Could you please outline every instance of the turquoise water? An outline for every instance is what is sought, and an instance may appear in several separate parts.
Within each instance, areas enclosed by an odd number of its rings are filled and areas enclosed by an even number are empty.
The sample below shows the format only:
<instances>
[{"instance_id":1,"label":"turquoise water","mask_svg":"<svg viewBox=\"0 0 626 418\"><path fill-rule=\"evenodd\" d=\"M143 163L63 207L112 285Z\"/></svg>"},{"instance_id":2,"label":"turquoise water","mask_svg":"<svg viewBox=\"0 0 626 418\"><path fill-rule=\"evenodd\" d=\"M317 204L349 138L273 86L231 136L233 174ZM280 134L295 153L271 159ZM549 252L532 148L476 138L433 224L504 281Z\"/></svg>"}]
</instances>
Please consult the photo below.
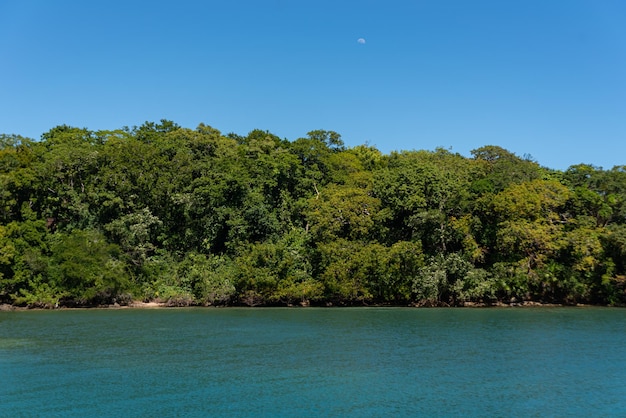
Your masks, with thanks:
<instances>
[{"instance_id":1,"label":"turquoise water","mask_svg":"<svg viewBox=\"0 0 626 418\"><path fill-rule=\"evenodd\" d=\"M0 416L427 416L626 416L626 309L589 308L475 309L348 308L218 309L197 308L157 310L85 310L0 312Z\"/></svg>"}]
</instances>

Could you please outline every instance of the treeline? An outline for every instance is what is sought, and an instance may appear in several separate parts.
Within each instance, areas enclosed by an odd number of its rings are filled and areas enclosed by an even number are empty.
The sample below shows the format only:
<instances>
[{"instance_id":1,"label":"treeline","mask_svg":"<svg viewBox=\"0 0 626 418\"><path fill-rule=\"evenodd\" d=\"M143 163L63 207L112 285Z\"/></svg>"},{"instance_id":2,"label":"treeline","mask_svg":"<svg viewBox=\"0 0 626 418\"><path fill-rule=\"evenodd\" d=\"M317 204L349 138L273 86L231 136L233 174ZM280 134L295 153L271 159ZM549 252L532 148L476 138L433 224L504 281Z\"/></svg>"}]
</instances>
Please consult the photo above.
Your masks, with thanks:
<instances>
[{"instance_id":1,"label":"treeline","mask_svg":"<svg viewBox=\"0 0 626 418\"><path fill-rule=\"evenodd\" d=\"M551 170L494 145L473 150L471 159L445 150L393 152L387 156L370 146L345 147L337 132L314 131L291 142L259 129L244 136L223 133L202 123L194 131L164 120L112 131L93 131L65 126L54 127L37 141L14 135L0 135L0 303L39 307L124 304L134 299L163 301L173 305L336 305L371 304L462 305L468 303L520 302L626 304L626 165L607 170L589 165L575 165L564 171Z\"/></svg>"}]
</instances>

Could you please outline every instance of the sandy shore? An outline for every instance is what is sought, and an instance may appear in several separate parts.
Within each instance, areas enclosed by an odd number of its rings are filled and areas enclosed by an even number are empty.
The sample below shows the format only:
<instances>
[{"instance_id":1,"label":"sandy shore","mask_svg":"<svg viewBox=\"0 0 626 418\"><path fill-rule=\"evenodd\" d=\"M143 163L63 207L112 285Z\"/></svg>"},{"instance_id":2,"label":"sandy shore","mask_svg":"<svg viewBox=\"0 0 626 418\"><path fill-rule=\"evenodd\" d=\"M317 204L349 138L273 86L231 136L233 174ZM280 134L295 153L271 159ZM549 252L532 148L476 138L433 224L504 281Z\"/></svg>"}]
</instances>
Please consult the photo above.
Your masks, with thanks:
<instances>
[{"instance_id":1,"label":"sandy shore","mask_svg":"<svg viewBox=\"0 0 626 418\"><path fill-rule=\"evenodd\" d=\"M131 308L158 308L167 307L166 303L160 302L153 302L155 301L149 302L133 301L126 306L114 305L109 307L117 308L116 307L122 308L126 307Z\"/></svg>"}]
</instances>

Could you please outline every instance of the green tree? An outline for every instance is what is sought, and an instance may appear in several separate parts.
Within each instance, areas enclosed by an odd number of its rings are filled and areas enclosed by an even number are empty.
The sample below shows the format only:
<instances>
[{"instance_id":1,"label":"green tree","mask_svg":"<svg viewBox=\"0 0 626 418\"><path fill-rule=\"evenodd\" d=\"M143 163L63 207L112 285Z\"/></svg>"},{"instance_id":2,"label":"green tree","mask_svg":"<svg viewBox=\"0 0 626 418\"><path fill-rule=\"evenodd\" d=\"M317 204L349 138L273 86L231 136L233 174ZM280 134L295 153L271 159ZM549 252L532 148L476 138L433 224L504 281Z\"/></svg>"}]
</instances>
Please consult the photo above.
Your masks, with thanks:
<instances>
[{"instance_id":1,"label":"green tree","mask_svg":"<svg viewBox=\"0 0 626 418\"><path fill-rule=\"evenodd\" d=\"M546 295L554 289L553 283L557 276L553 275L555 265L550 263L566 245L565 234L566 216L564 215L566 204L571 196L569 189L555 180L533 180L533 181L512 185L494 197L493 206L498 220L497 245L496 249L502 261L515 262L526 272L532 291L540 295ZM545 269L552 265L552 273L547 274ZM546 294L545 289L550 289ZM518 277L517 273L513 276Z\"/></svg>"},{"instance_id":2,"label":"green tree","mask_svg":"<svg viewBox=\"0 0 626 418\"><path fill-rule=\"evenodd\" d=\"M115 302L129 286L128 276L120 259L120 250L116 245L108 243L103 234L94 230L76 230L68 234L56 234L51 237L50 252L50 266L48 270L49 283L65 290L64 296L68 298L68 302L76 302L80 304L107 303Z\"/></svg>"},{"instance_id":3,"label":"green tree","mask_svg":"<svg viewBox=\"0 0 626 418\"><path fill-rule=\"evenodd\" d=\"M275 304L308 304L322 298L322 285L313 279L309 249L307 244L308 236L304 230L298 229L293 229L274 241L252 244L235 261L237 265L240 279L238 285L240 292L240 299L244 304L253 305L266 303Z\"/></svg>"},{"instance_id":4,"label":"green tree","mask_svg":"<svg viewBox=\"0 0 626 418\"><path fill-rule=\"evenodd\" d=\"M466 237L461 237L454 228L453 220L460 218L469 211L470 185L480 167L459 155L438 148L435 152L418 151L414 152L392 153L385 167L375 173L374 195L381 199L389 230L395 232L389 235L391 242L399 240L421 240L425 253L432 254L455 252L462 248L462 240ZM467 229L466 234L472 232Z\"/></svg>"},{"instance_id":5,"label":"green tree","mask_svg":"<svg viewBox=\"0 0 626 418\"><path fill-rule=\"evenodd\" d=\"M307 225L316 241L328 242L340 238L344 238L352 240L367 240L371 239L375 226L377 213L380 206L380 200L371 196L369 190L355 187L330 185L320 191L319 195L309 200L309 207L306 213Z\"/></svg>"},{"instance_id":6,"label":"green tree","mask_svg":"<svg viewBox=\"0 0 626 418\"><path fill-rule=\"evenodd\" d=\"M373 288L377 286L372 283L376 276L378 264L376 258L377 251L381 248L380 244L370 244L340 238L326 243L320 244L318 248L320 256L320 280L324 283L326 299L334 303L343 304L360 304L372 302L374 299Z\"/></svg>"},{"instance_id":7,"label":"green tree","mask_svg":"<svg viewBox=\"0 0 626 418\"><path fill-rule=\"evenodd\" d=\"M186 255L184 260L178 266L178 272L180 279L180 286L192 292L196 302L206 306L213 305L224 305L232 302L236 296L236 267L231 259L223 256L208 255L191 252Z\"/></svg>"},{"instance_id":8,"label":"green tree","mask_svg":"<svg viewBox=\"0 0 626 418\"><path fill-rule=\"evenodd\" d=\"M4 226L0 226L0 300L22 304L19 294L34 290L37 286L38 279L46 277L48 264L47 257L49 252L48 235L45 220L27 220L22 222L12 222ZM44 298L43 304L52 306L59 301L53 297L55 293L60 293L62 289L49 289Z\"/></svg>"}]
</instances>

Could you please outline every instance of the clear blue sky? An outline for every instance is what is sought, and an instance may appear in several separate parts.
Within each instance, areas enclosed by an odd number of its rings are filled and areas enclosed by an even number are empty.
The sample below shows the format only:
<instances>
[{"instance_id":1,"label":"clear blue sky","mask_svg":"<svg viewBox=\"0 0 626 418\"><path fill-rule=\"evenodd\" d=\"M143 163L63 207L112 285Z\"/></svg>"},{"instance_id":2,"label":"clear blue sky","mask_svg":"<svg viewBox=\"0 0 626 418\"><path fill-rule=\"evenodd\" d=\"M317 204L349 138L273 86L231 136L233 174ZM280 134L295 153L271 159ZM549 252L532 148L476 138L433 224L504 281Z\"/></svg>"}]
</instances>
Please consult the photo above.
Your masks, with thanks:
<instances>
[{"instance_id":1,"label":"clear blue sky","mask_svg":"<svg viewBox=\"0 0 626 418\"><path fill-rule=\"evenodd\" d=\"M370 143L382 151L445 148L469 156L469 151L484 145L499 145L520 155L530 154L543 166L560 169L583 162L608 168L626 163L626 0L402 0L356 1L326 0L89 1L67 0L3 0L0 5L0 132L36 138L56 125L65 124L97 130L132 126L165 118L194 129L201 121L223 131L244 135L256 127L293 140L315 129L339 131L348 146Z\"/></svg>"}]
</instances>

